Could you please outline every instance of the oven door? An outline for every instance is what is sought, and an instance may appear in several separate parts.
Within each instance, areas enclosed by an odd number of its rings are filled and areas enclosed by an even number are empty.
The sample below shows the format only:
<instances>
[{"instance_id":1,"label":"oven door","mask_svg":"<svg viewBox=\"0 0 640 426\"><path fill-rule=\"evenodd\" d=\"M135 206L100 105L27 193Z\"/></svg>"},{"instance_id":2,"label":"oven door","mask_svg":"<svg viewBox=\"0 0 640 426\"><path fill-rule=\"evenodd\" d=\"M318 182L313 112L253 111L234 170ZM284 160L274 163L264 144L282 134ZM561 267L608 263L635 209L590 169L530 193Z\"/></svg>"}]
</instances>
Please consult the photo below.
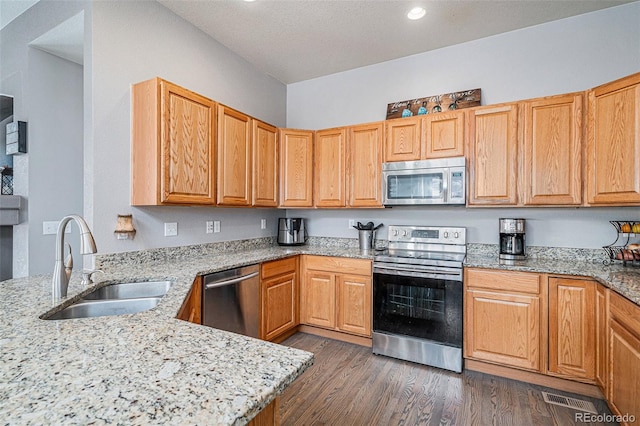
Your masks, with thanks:
<instances>
[{"instance_id":1,"label":"oven door","mask_svg":"<svg viewBox=\"0 0 640 426\"><path fill-rule=\"evenodd\" d=\"M462 282L452 280L374 273L373 278L373 327L375 332L419 338L458 348L462 348L462 299L463 295Z\"/></svg>"}]
</instances>

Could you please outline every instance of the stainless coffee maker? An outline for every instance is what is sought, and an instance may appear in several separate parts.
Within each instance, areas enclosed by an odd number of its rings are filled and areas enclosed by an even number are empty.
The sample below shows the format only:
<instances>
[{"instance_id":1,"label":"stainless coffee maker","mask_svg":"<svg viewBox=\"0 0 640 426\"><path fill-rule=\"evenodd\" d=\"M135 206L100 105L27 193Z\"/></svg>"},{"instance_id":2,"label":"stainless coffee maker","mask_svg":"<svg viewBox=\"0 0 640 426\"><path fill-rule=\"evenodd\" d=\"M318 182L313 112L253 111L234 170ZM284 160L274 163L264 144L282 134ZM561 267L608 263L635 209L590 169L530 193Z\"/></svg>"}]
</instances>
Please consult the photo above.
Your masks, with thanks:
<instances>
[{"instance_id":1,"label":"stainless coffee maker","mask_svg":"<svg viewBox=\"0 0 640 426\"><path fill-rule=\"evenodd\" d=\"M308 239L305 220L304 218L279 218L278 225L278 231L277 244L285 246L304 245Z\"/></svg>"},{"instance_id":2,"label":"stainless coffee maker","mask_svg":"<svg viewBox=\"0 0 640 426\"><path fill-rule=\"evenodd\" d=\"M525 246L525 219L521 219L499 218L500 247L499 259L504 260L522 260L526 259Z\"/></svg>"}]
</instances>

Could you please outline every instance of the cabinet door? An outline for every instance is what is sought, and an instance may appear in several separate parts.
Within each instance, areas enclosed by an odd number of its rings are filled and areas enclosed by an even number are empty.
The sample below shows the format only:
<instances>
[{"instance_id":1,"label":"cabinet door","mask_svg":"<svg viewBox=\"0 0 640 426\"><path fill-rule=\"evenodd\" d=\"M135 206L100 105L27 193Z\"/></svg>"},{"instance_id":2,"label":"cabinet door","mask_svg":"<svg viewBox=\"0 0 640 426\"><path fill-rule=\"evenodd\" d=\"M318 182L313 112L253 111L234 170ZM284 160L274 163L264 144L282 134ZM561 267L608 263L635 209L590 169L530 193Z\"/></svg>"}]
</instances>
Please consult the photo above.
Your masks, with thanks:
<instances>
[{"instance_id":1,"label":"cabinet door","mask_svg":"<svg viewBox=\"0 0 640 426\"><path fill-rule=\"evenodd\" d=\"M419 116L413 118L409 118L390 120L386 122L386 131L385 146L384 161L388 162L403 161L419 160L421 155L421 132L422 120Z\"/></svg>"},{"instance_id":2,"label":"cabinet door","mask_svg":"<svg viewBox=\"0 0 640 426\"><path fill-rule=\"evenodd\" d=\"M540 341L541 331L540 302L538 296L523 295L473 290L467 290L465 298L465 357L526 369L540 371Z\"/></svg>"},{"instance_id":3,"label":"cabinet door","mask_svg":"<svg viewBox=\"0 0 640 426\"><path fill-rule=\"evenodd\" d=\"M587 143L587 203L599 205L640 205L640 123L638 118L640 114L640 73L633 75L596 88L589 92Z\"/></svg>"},{"instance_id":4,"label":"cabinet door","mask_svg":"<svg viewBox=\"0 0 640 426\"><path fill-rule=\"evenodd\" d=\"M608 345L608 332L609 326L608 319L608 292L610 291L601 285L596 285L595 327L596 329L595 333L596 339L595 343L596 355L596 364L595 376L596 382L602 390L606 397L608 388L607 375Z\"/></svg>"},{"instance_id":5,"label":"cabinet door","mask_svg":"<svg viewBox=\"0 0 640 426\"><path fill-rule=\"evenodd\" d=\"M608 401L613 412L619 415L632 414L636 416L636 422L640 413L640 340L616 320L612 320L610 326L610 378L609 397ZM638 424L635 422L627 424Z\"/></svg>"},{"instance_id":6,"label":"cabinet door","mask_svg":"<svg viewBox=\"0 0 640 426\"><path fill-rule=\"evenodd\" d=\"M518 136L518 120L517 105L505 105L507 106L480 108L471 111L469 117L470 126L469 137L469 205L517 205L517 158Z\"/></svg>"},{"instance_id":7,"label":"cabinet door","mask_svg":"<svg viewBox=\"0 0 640 426\"><path fill-rule=\"evenodd\" d=\"M198 324L202 323L201 315L202 309L201 310L202 302L202 279L199 275L195 280L183 304L178 313L177 318L186 321Z\"/></svg>"},{"instance_id":8,"label":"cabinet door","mask_svg":"<svg viewBox=\"0 0 640 426\"><path fill-rule=\"evenodd\" d=\"M161 81L162 105L162 134L161 203L215 204L215 161L213 139L215 124L215 105L213 101L166 81Z\"/></svg>"},{"instance_id":9,"label":"cabinet door","mask_svg":"<svg viewBox=\"0 0 640 426\"><path fill-rule=\"evenodd\" d=\"M282 207L313 207L313 132L309 131L286 129L279 129L280 161L280 201L279 205Z\"/></svg>"},{"instance_id":10,"label":"cabinet door","mask_svg":"<svg viewBox=\"0 0 640 426\"><path fill-rule=\"evenodd\" d=\"M270 125L257 120L253 120L253 183L252 194L253 200L252 205L262 207L277 207L278 203L278 156L277 129Z\"/></svg>"},{"instance_id":11,"label":"cabinet door","mask_svg":"<svg viewBox=\"0 0 640 426\"><path fill-rule=\"evenodd\" d=\"M314 185L315 192L314 197L315 207L346 207L346 201L346 128L338 128L319 131L315 134L314 148L315 150L314 173L315 180Z\"/></svg>"},{"instance_id":12,"label":"cabinet door","mask_svg":"<svg viewBox=\"0 0 640 426\"><path fill-rule=\"evenodd\" d=\"M422 128L423 128L422 149L423 151L421 157L425 159L449 157L464 156L465 130L465 111L455 111L457 112L444 113L429 115L423 119Z\"/></svg>"},{"instance_id":13,"label":"cabinet door","mask_svg":"<svg viewBox=\"0 0 640 426\"><path fill-rule=\"evenodd\" d=\"M572 279L549 278L549 372L567 377L591 380L595 378L595 283L592 281Z\"/></svg>"},{"instance_id":14,"label":"cabinet door","mask_svg":"<svg viewBox=\"0 0 640 426\"><path fill-rule=\"evenodd\" d=\"M338 317L337 328L342 331L362 335L367 337L371 337L371 289L372 283L370 277L355 275L345 275L336 276L338 293Z\"/></svg>"},{"instance_id":15,"label":"cabinet door","mask_svg":"<svg viewBox=\"0 0 640 426\"><path fill-rule=\"evenodd\" d=\"M251 205L252 164L251 149L251 125L249 117L225 106L220 105L218 109L218 167L217 200L219 205L246 206Z\"/></svg>"},{"instance_id":16,"label":"cabinet door","mask_svg":"<svg viewBox=\"0 0 640 426\"><path fill-rule=\"evenodd\" d=\"M267 279L262 282L262 338L265 340L270 340L289 330L297 325L296 318L297 305L296 301L297 297L296 286L296 273L293 272L274 278Z\"/></svg>"},{"instance_id":17,"label":"cabinet door","mask_svg":"<svg viewBox=\"0 0 640 426\"><path fill-rule=\"evenodd\" d=\"M307 270L305 273L305 279L301 288L302 295L301 318L301 322L305 324L334 329L336 325L335 310L335 296L336 292L335 283L335 274L319 271Z\"/></svg>"},{"instance_id":18,"label":"cabinet door","mask_svg":"<svg viewBox=\"0 0 640 426\"><path fill-rule=\"evenodd\" d=\"M350 127L348 141L348 159L349 207L382 207L381 200L381 174L382 160L383 122Z\"/></svg>"},{"instance_id":19,"label":"cabinet door","mask_svg":"<svg viewBox=\"0 0 640 426\"><path fill-rule=\"evenodd\" d=\"M524 106L524 134L522 170L524 205L577 205L582 203L581 155L582 147L582 131L583 121L582 94L570 94L526 102Z\"/></svg>"}]
</instances>

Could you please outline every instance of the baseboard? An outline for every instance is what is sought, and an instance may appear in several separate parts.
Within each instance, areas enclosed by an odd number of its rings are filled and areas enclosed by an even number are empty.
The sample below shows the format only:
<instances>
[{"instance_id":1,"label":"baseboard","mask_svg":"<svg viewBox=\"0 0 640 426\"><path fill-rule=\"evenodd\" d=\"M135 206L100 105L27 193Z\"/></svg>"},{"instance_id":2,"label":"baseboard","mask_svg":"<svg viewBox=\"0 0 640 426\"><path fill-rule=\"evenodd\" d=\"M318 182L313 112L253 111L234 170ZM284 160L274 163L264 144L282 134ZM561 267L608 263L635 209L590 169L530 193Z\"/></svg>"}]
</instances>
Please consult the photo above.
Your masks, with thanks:
<instances>
[{"instance_id":1,"label":"baseboard","mask_svg":"<svg viewBox=\"0 0 640 426\"><path fill-rule=\"evenodd\" d=\"M270 340L271 342L279 344L293 335L298 332L298 328L297 326L293 328L274 338Z\"/></svg>"},{"instance_id":2,"label":"baseboard","mask_svg":"<svg viewBox=\"0 0 640 426\"><path fill-rule=\"evenodd\" d=\"M540 373L530 372L469 359L464 359L464 366L465 369L507 378L523 382L542 386L599 399L605 399L604 396L598 386L541 374Z\"/></svg>"},{"instance_id":3,"label":"baseboard","mask_svg":"<svg viewBox=\"0 0 640 426\"><path fill-rule=\"evenodd\" d=\"M346 333L340 332L304 325L298 326L298 331L305 333L310 334L354 344L367 347L372 347L372 339L366 337L353 335Z\"/></svg>"}]
</instances>

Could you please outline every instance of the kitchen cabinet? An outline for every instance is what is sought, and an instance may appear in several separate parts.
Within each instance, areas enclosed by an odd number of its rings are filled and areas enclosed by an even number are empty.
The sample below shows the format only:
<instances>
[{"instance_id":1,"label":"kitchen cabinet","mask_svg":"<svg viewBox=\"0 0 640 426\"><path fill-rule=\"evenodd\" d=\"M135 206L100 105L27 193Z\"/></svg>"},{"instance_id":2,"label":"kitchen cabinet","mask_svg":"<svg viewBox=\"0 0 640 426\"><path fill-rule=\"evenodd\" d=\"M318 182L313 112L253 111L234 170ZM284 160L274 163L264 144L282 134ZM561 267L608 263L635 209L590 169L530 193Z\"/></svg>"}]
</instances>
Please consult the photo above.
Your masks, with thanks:
<instances>
[{"instance_id":1,"label":"kitchen cabinet","mask_svg":"<svg viewBox=\"0 0 640 426\"><path fill-rule=\"evenodd\" d=\"M278 136L279 141L280 163L280 207L313 207L313 131L289 129L279 129Z\"/></svg>"},{"instance_id":2,"label":"kitchen cabinet","mask_svg":"<svg viewBox=\"0 0 640 426\"><path fill-rule=\"evenodd\" d=\"M541 358L542 320L543 304L541 298L541 276L537 274L494 270L469 269L465 270L464 328L464 357L528 370L541 371Z\"/></svg>"},{"instance_id":3,"label":"kitchen cabinet","mask_svg":"<svg viewBox=\"0 0 640 426\"><path fill-rule=\"evenodd\" d=\"M336 128L318 131L315 133L314 146L315 153L314 170L314 199L316 207L346 207L346 141L347 133L346 128Z\"/></svg>"},{"instance_id":4,"label":"kitchen cabinet","mask_svg":"<svg viewBox=\"0 0 640 426\"><path fill-rule=\"evenodd\" d=\"M469 114L468 156L469 160L469 191L468 206L513 205L518 204L517 189L517 154L519 137L518 122L518 104L507 104L505 105L474 108Z\"/></svg>"},{"instance_id":5,"label":"kitchen cabinet","mask_svg":"<svg viewBox=\"0 0 640 426\"><path fill-rule=\"evenodd\" d=\"M609 318L609 290L601 285L596 285L595 324L596 331L595 344L596 355L595 374L595 379L600 388L605 396L607 395L608 381L607 379L608 375L608 340Z\"/></svg>"},{"instance_id":6,"label":"kitchen cabinet","mask_svg":"<svg viewBox=\"0 0 640 426\"><path fill-rule=\"evenodd\" d=\"M524 115L524 131L521 173L523 205L580 205L582 201L582 174L583 96L581 92L526 101L523 103Z\"/></svg>"},{"instance_id":7,"label":"kitchen cabinet","mask_svg":"<svg viewBox=\"0 0 640 426\"><path fill-rule=\"evenodd\" d=\"M587 185L587 203L593 205L640 205L640 126L637 121L640 114L640 72L595 88L588 92L587 153L586 169Z\"/></svg>"},{"instance_id":8,"label":"kitchen cabinet","mask_svg":"<svg viewBox=\"0 0 640 426\"><path fill-rule=\"evenodd\" d=\"M217 204L228 206L250 206L252 201L251 197L252 177L252 141L251 137L252 125L250 117L223 105L218 105L218 114L217 155L218 160L217 165L218 174L217 179Z\"/></svg>"},{"instance_id":9,"label":"kitchen cabinet","mask_svg":"<svg viewBox=\"0 0 640 426\"><path fill-rule=\"evenodd\" d=\"M629 414L636 416L636 422L640 413L640 307L627 300L614 292L610 292L609 357L609 382L607 399L614 414L622 415ZM634 423L629 423L621 422L625 424L638 424Z\"/></svg>"},{"instance_id":10,"label":"kitchen cabinet","mask_svg":"<svg viewBox=\"0 0 640 426\"><path fill-rule=\"evenodd\" d=\"M385 162L407 161L419 160L421 155L422 117L412 117L410 118L404 118L389 120L385 123L386 131L384 159Z\"/></svg>"},{"instance_id":11,"label":"kitchen cabinet","mask_svg":"<svg viewBox=\"0 0 640 426\"><path fill-rule=\"evenodd\" d=\"M298 326L298 288L297 257L291 257L261 264L261 339L272 341Z\"/></svg>"},{"instance_id":12,"label":"kitchen cabinet","mask_svg":"<svg viewBox=\"0 0 640 426\"><path fill-rule=\"evenodd\" d=\"M423 132L422 143L422 159L464 156L465 134L465 111L461 110L458 111L433 114L429 114L423 118L422 128Z\"/></svg>"},{"instance_id":13,"label":"kitchen cabinet","mask_svg":"<svg viewBox=\"0 0 640 426\"><path fill-rule=\"evenodd\" d=\"M348 146L347 165L349 207L382 207L381 180L381 174L384 134L384 122L378 122L356 126L348 127Z\"/></svg>"},{"instance_id":14,"label":"kitchen cabinet","mask_svg":"<svg viewBox=\"0 0 640 426\"><path fill-rule=\"evenodd\" d=\"M596 289L597 283L588 280L551 277L548 279L549 321L548 352L549 356L548 369L549 374L593 382L595 377L596 340L595 342L596 324L595 319Z\"/></svg>"},{"instance_id":15,"label":"kitchen cabinet","mask_svg":"<svg viewBox=\"0 0 640 426\"><path fill-rule=\"evenodd\" d=\"M202 311L202 277L198 276L194 281L194 282L178 313L177 318L186 321L198 324L202 324L202 319L201 315Z\"/></svg>"},{"instance_id":16,"label":"kitchen cabinet","mask_svg":"<svg viewBox=\"0 0 640 426\"><path fill-rule=\"evenodd\" d=\"M132 175L131 204L137 206L173 204L203 204L214 205L216 201L215 190L215 151L214 138L216 126L216 105L214 101L159 78L154 79L132 85Z\"/></svg>"},{"instance_id":17,"label":"kitchen cabinet","mask_svg":"<svg viewBox=\"0 0 640 426\"><path fill-rule=\"evenodd\" d=\"M253 143L253 174L252 197L252 205L258 207L278 207L278 153L277 128L270 125L254 119L252 135Z\"/></svg>"},{"instance_id":18,"label":"kitchen cabinet","mask_svg":"<svg viewBox=\"0 0 640 426\"><path fill-rule=\"evenodd\" d=\"M303 280L301 284L301 298L300 321L304 324L338 331L371 338L371 288L372 284L371 265L370 260L304 255L302 259Z\"/></svg>"}]
</instances>

